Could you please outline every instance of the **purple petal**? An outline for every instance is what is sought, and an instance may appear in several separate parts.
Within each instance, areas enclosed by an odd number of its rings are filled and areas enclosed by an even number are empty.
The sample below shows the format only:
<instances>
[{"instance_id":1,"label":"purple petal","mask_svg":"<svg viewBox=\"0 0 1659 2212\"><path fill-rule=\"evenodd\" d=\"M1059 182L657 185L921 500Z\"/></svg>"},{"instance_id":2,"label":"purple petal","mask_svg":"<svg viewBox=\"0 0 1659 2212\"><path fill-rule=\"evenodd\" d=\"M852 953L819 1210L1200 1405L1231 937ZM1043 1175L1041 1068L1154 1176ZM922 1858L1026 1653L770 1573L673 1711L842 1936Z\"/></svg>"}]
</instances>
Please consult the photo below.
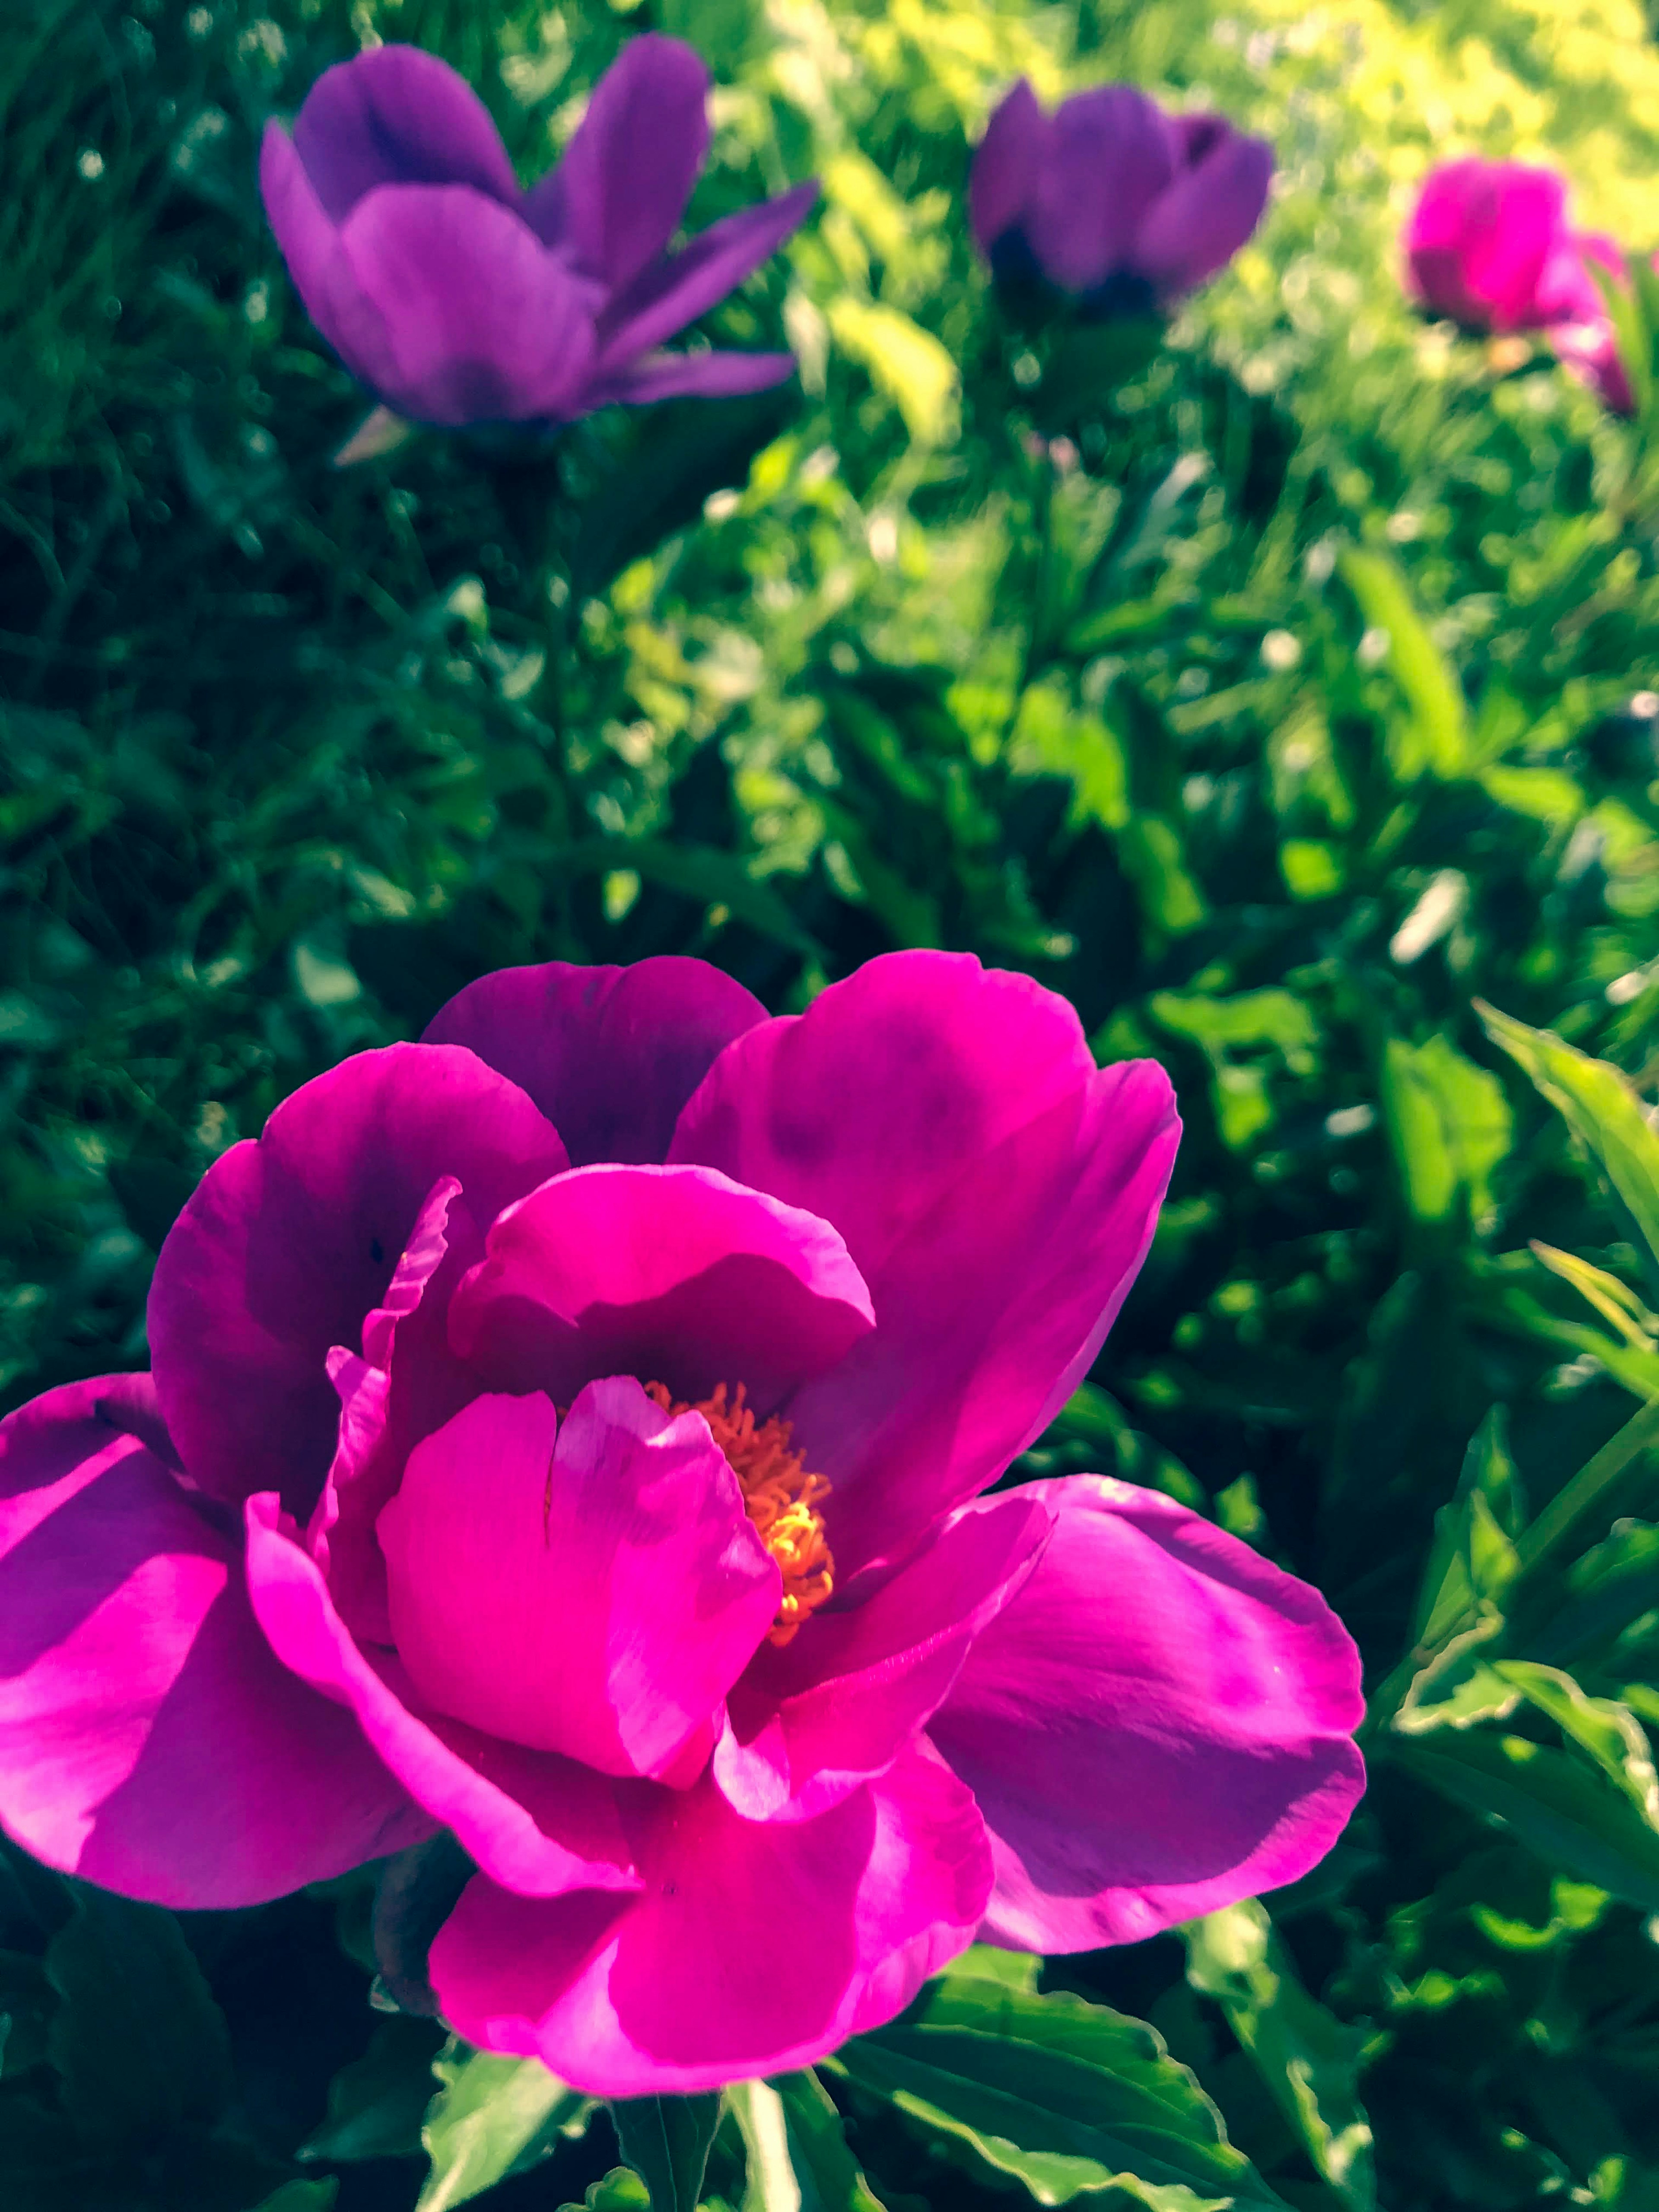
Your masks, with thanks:
<instances>
[{"instance_id":1,"label":"purple petal","mask_svg":"<svg viewBox=\"0 0 1659 2212\"><path fill-rule=\"evenodd\" d=\"M984 971L970 956L915 951L880 957L819 996L805 1016L762 1024L726 1049L682 1116L672 1157L698 1159L835 1224L870 1289L878 1327L836 1370L800 1389L787 1408L810 1465L835 1485L824 1516L842 1589L859 1566L902 1558L945 1512L983 1489L1041 1430L1090 1365L1146 1252L1179 1135L1167 1078L1151 1062L1096 1071L1072 1007L1025 977Z\"/></svg>"},{"instance_id":2,"label":"purple petal","mask_svg":"<svg viewBox=\"0 0 1659 2212\"><path fill-rule=\"evenodd\" d=\"M382 318L392 363L390 380L374 386L380 398L410 419L448 426L555 418L573 411L594 356L593 292L543 246L521 216L469 185L411 185L376 191L357 204L341 228L340 240L360 293Z\"/></svg>"},{"instance_id":3,"label":"purple petal","mask_svg":"<svg viewBox=\"0 0 1659 2212\"><path fill-rule=\"evenodd\" d=\"M319 1569L271 1494L249 1499L246 1510L249 1593L257 1619L271 1648L295 1674L355 1714L362 1733L434 1821L451 1829L481 1868L521 1895L550 1896L576 1889L631 1890L639 1885L611 1781L577 1762L500 1741L422 1705L405 1670L392 1655L361 1650L336 1613Z\"/></svg>"},{"instance_id":4,"label":"purple petal","mask_svg":"<svg viewBox=\"0 0 1659 2212\"><path fill-rule=\"evenodd\" d=\"M722 1383L746 1385L750 1406L763 1418L799 1379L835 1366L872 1324L869 1294L839 1237L824 1222L702 1168L598 1165L554 1178L497 1221L487 1237L487 1260L464 1280L450 1308L450 1344L492 1389L519 1392L541 1389L562 1403L596 1376L626 1374L664 1383L677 1398L696 1402Z\"/></svg>"},{"instance_id":5,"label":"purple petal","mask_svg":"<svg viewBox=\"0 0 1659 2212\"><path fill-rule=\"evenodd\" d=\"M402 1044L357 1055L301 1088L274 1111L260 1139L235 1146L210 1169L162 1246L149 1297L149 1326L160 1403L189 1474L213 1495L237 1502L259 1486L283 1490L293 1510L309 1513L332 1457L339 1412L326 1364L331 1347L358 1343L366 1317L380 1306L434 1182L451 1174L463 1182L471 1207L484 1221L566 1163L556 1133L517 1087L457 1048Z\"/></svg>"},{"instance_id":6,"label":"purple petal","mask_svg":"<svg viewBox=\"0 0 1659 2212\"><path fill-rule=\"evenodd\" d=\"M303 1685L274 1657L250 1613L236 1531L207 1515L128 1425L160 1427L146 1377L106 1377L51 1392L0 1425L0 1821L20 1844L48 1863L131 1896L183 1909L229 1909L260 1903L418 1840L431 1829L347 1714Z\"/></svg>"},{"instance_id":7,"label":"purple petal","mask_svg":"<svg viewBox=\"0 0 1659 2212\"><path fill-rule=\"evenodd\" d=\"M1029 82L1022 78L993 112L973 161L969 185L969 209L975 240L988 257L997 241L1018 224L1030 205L1052 137L1052 127Z\"/></svg>"},{"instance_id":8,"label":"purple petal","mask_svg":"<svg viewBox=\"0 0 1659 2212\"><path fill-rule=\"evenodd\" d=\"M313 86L293 125L293 142L323 209L337 225L368 192L385 185L469 185L511 207L520 198L512 167L488 111L465 80L437 57L407 45L387 44L327 70Z\"/></svg>"},{"instance_id":9,"label":"purple petal","mask_svg":"<svg viewBox=\"0 0 1659 2212\"><path fill-rule=\"evenodd\" d=\"M975 1794L993 1834L999 1881L986 1927L994 1942L1058 1953L1134 1940L1297 1878L1322 1858L1340 1832L1364 1786L1364 1765L1350 1735L1363 1715L1358 1652L1319 1595L1172 1501L1109 1479L1079 1476L1030 1486L1058 1512L1054 1537L1031 1579L978 1639L929 1734Z\"/></svg>"},{"instance_id":10,"label":"purple petal","mask_svg":"<svg viewBox=\"0 0 1659 2212\"><path fill-rule=\"evenodd\" d=\"M614 292L627 285L665 247L682 216L708 150L708 70L690 47L672 38L649 33L633 39L596 86L586 113L559 164L526 198L525 215L539 236L581 272Z\"/></svg>"},{"instance_id":11,"label":"purple petal","mask_svg":"<svg viewBox=\"0 0 1659 2212\"><path fill-rule=\"evenodd\" d=\"M732 977L701 960L664 955L627 967L583 967L558 963L498 970L468 986L440 1011L425 1031L426 1042L464 1046L525 1091L558 1131L573 1166L598 1162L659 1163L665 1159L678 1113L726 1044L766 1017L761 1003Z\"/></svg>"},{"instance_id":12,"label":"purple petal","mask_svg":"<svg viewBox=\"0 0 1659 2212\"><path fill-rule=\"evenodd\" d=\"M941 1765L911 1750L885 1775L810 1821L742 1820L707 1781L683 1794L634 1784L632 1825L644 1886L636 1901L574 1898L531 1903L476 1878L432 1947L431 1972L446 2020L472 2044L536 2057L587 2093L607 2096L689 2093L804 2066L902 2009L926 1978L970 1942L990 1882L983 1828L970 1796Z\"/></svg>"},{"instance_id":13,"label":"purple petal","mask_svg":"<svg viewBox=\"0 0 1659 2212\"><path fill-rule=\"evenodd\" d=\"M708 228L679 252L648 266L635 283L610 302L599 323L600 374L619 370L681 331L726 297L762 264L803 222L818 197L817 183L811 179L768 202L740 210Z\"/></svg>"},{"instance_id":14,"label":"purple petal","mask_svg":"<svg viewBox=\"0 0 1659 2212\"><path fill-rule=\"evenodd\" d=\"M378 1525L387 1565L392 1626L398 1654L424 1704L511 1742L565 1754L609 1774L663 1776L696 1735L710 1735L713 1715L772 1625L781 1598L781 1574L746 1514L737 1477L698 1414L671 1419L632 1379L616 1377L585 1388L562 1425L545 1395L480 1397L416 1449Z\"/></svg>"},{"instance_id":15,"label":"purple petal","mask_svg":"<svg viewBox=\"0 0 1659 2212\"><path fill-rule=\"evenodd\" d=\"M1150 210L1133 244L1134 270L1152 281L1165 300L1190 289L1225 265L1255 230L1267 203L1273 165L1272 150L1265 141L1241 134L1213 118L1183 118L1188 134L1204 148L1198 161L1182 170Z\"/></svg>"},{"instance_id":16,"label":"purple petal","mask_svg":"<svg viewBox=\"0 0 1659 2212\"><path fill-rule=\"evenodd\" d=\"M712 398L742 395L773 387L792 377L799 365L792 354L748 354L715 350L684 356L659 355L589 385L583 396L587 409L610 404L645 405L678 397Z\"/></svg>"},{"instance_id":17,"label":"purple petal","mask_svg":"<svg viewBox=\"0 0 1659 2212\"><path fill-rule=\"evenodd\" d=\"M1133 250L1144 219L1174 178L1176 143L1168 119L1156 104L1131 86L1116 85L1082 93L1063 102L1052 119L1050 143L1023 228L1042 270L1053 283L1072 292L1088 292L1135 260Z\"/></svg>"},{"instance_id":18,"label":"purple petal","mask_svg":"<svg viewBox=\"0 0 1659 2212\"><path fill-rule=\"evenodd\" d=\"M715 1782L736 1808L750 1818L774 1818L787 1803L791 1819L815 1814L891 1765L946 1698L975 1636L1013 1599L1041 1558L1054 1525L1050 1509L1030 1493L1017 1492L958 1516L908 1565L850 1612L824 1612L786 1647L763 1647L730 1699L730 1725L714 1750Z\"/></svg>"},{"instance_id":19,"label":"purple petal","mask_svg":"<svg viewBox=\"0 0 1659 2212\"><path fill-rule=\"evenodd\" d=\"M315 326L349 369L372 390L379 392L396 380L396 364L385 319L362 291L335 223L324 209L292 140L274 120L267 125L261 146L260 185L267 216L293 281Z\"/></svg>"}]
</instances>

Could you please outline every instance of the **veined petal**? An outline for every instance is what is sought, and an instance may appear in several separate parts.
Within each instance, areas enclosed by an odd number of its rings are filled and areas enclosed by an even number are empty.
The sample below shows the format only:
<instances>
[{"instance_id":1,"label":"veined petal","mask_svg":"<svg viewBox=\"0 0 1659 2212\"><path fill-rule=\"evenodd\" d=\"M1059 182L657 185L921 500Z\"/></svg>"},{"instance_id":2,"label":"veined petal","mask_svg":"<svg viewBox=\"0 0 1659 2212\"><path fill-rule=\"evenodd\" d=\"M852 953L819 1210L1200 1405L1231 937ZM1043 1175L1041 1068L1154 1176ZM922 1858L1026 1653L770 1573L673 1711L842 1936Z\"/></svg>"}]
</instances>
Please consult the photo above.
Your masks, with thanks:
<instances>
[{"instance_id":1,"label":"veined petal","mask_svg":"<svg viewBox=\"0 0 1659 2212\"><path fill-rule=\"evenodd\" d=\"M665 1159L678 1113L726 1043L766 1018L763 1006L738 981L706 962L662 955L629 966L583 967L559 962L497 970L469 985L441 1010L424 1031L426 1042L464 1046L526 1091L557 1130L574 1167L596 1163L659 1163Z\"/></svg>"},{"instance_id":2,"label":"veined petal","mask_svg":"<svg viewBox=\"0 0 1659 2212\"><path fill-rule=\"evenodd\" d=\"M376 386L380 398L411 420L450 426L556 418L574 410L595 353L592 291L544 247L521 216L468 184L380 188L357 203L341 228L340 240L361 295L378 311L386 330L392 365L389 380Z\"/></svg>"},{"instance_id":3,"label":"veined petal","mask_svg":"<svg viewBox=\"0 0 1659 2212\"><path fill-rule=\"evenodd\" d=\"M0 1424L0 1824L46 1863L132 1897L183 1909L228 1909L258 1904L420 1839L431 1827L345 1712L316 1694L276 1660L252 1619L240 1562L240 1531L194 1502L131 1426L160 1427L147 1377L106 1377L51 1392Z\"/></svg>"},{"instance_id":4,"label":"veined petal","mask_svg":"<svg viewBox=\"0 0 1659 2212\"><path fill-rule=\"evenodd\" d=\"M465 79L436 56L409 45L392 43L371 49L325 71L312 87L294 123L293 142L322 207L337 225L368 191L386 185L463 183L513 207L520 198L512 167L488 111Z\"/></svg>"},{"instance_id":5,"label":"veined petal","mask_svg":"<svg viewBox=\"0 0 1659 2212\"><path fill-rule=\"evenodd\" d=\"M260 1139L234 1146L208 1171L162 1245L149 1297L149 1325L159 1400L186 1469L211 1494L236 1502L259 1487L279 1489L291 1511L310 1513L332 1459L339 1409L326 1364L332 1348L358 1344L366 1317L380 1307L423 1206L440 1176L455 1176L483 1221L566 1164L557 1134L520 1089L459 1048L401 1044L356 1055L307 1085L275 1109Z\"/></svg>"},{"instance_id":6,"label":"veined petal","mask_svg":"<svg viewBox=\"0 0 1659 2212\"><path fill-rule=\"evenodd\" d=\"M574 267L613 292L629 284L666 246L683 215L708 149L708 71L692 48L676 39L649 33L633 39L597 84L581 122L557 167L526 196L525 216L544 243L557 249Z\"/></svg>"},{"instance_id":7,"label":"veined petal","mask_svg":"<svg viewBox=\"0 0 1659 2212\"><path fill-rule=\"evenodd\" d=\"M720 1382L746 1384L750 1406L763 1418L796 1382L836 1364L872 1324L868 1291L838 1235L823 1221L702 1168L592 1165L555 1178L506 1212L488 1233L486 1261L465 1279L450 1307L450 1344L494 1389L544 1390L562 1403L594 1377L621 1374L659 1382L688 1403L709 1396Z\"/></svg>"},{"instance_id":8,"label":"veined petal","mask_svg":"<svg viewBox=\"0 0 1659 2212\"><path fill-rule=\"evenodd\" d=\"M513 1743L562 1753L611 1775L665 1775L693 1737L708 1731L721 1700L768 1632L781 1601L781 1575L745 1512L738 1480L698 1414L671 1419L630 1377L589 1384L561 1424L545 1395L480 1397L416 1449L379 1522L397 1650L424 1704Z\"/></svg>"},{"instance_id":9,"label":"veined petal","mask_svg":"<svg viewBox=\"0 0 1659 2212\"><path fill-rule=\"evenodd\" d=\"M912 1750L882 1777L812 1820L742 1820L707 1780L683 1795L632 1784L629 1819L645 1885L635 1900L559 1899L532 1903L476 1878L432 1947L431 1974L445 2018L467 2039L485 2048L537 2057L574 2086L605 2097L684 2094L804 2066L901 2010L925 1979L970 1942L991 1879L983 1829L969 1793L939 1764Z\"/></svg>"},{"instance_id":10,"label":"veined petal","mask_svg":"<svg viewBox=\"0 0 1659 2212\"><path fill-rule=\"evenodd\" d=\"M771 200L738 211L711 225L679 252L647 266L632 285L611 299L600 321L599 374L615 374L672 337L725 298L773 254L805 219L817 199L819 186L811 179Z\"/></svg>"},{"instance_id":11,"label":"veined petal","mask_svg":"<svg viewBox=\"0 0 1659 2212\"><path fill-rule=\"evenodd\" d=\"M978 1638L929 1731L933 1742L973 1790L993 1836L998 1883L986 1923L991 1940L1023 1948L1058 1953L1134 1940L1297 1878L1326 1854L1364 1788L1363 1760L1351 1737L1363 1714L1358 1652L1320 1595L1173 1501L1107 1478L1076 1476L1030 1486L1057 1512L1055 1534L1033 1576Z\"/></svg>"}]
</instances>

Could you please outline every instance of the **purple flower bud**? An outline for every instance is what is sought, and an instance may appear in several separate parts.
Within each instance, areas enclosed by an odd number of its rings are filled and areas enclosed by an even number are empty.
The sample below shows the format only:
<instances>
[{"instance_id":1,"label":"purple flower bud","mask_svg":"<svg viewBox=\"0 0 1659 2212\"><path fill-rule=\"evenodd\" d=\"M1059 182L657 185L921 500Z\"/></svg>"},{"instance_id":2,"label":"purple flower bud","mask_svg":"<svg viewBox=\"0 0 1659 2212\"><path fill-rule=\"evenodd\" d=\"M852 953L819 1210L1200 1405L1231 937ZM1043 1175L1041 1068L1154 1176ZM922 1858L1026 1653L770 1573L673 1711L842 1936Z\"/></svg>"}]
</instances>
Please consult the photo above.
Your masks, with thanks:
<instances>
[{"instance_id":1,"label":"purple flower bud","mask_svg":"<svg viewBox=\"0 0 1659 2212\"><path fill-rule=\"evenodd\" d=\"M263 140L260 180L269 219L311 318L343 362L388 407L411 419L446 426L568 421L607 404L750 392L783 380L794 367L789 354L664 354L657 349L731 292L798 227L817 196L814 182L719 222L676 253L667 250L708 152L707 70L691 49L671 38L636 37L601 81L558 167L522 193L493 124L474 92L439 58L409 46L384 46L328 70L312 88L289 135L273 122Z\"/></svg>"},{"instance_id":2,"label":"purple flower bud","mask_svg":"<svg viewBox=\"0 0 1659 2212\"><path fill-rule=\"evenodd\" d=\"M969 191L973 229L999 280L1011 283L1039 279L1074 297L1090 315L1157 313L1224 267L1253 233L1266 205L1273 164L1270 148L1216 115L1170 116L1135 88L1118 84L1078 94L1047 116L1024 79L994 112L974 161Z\"/></svg>"}]
</instances>

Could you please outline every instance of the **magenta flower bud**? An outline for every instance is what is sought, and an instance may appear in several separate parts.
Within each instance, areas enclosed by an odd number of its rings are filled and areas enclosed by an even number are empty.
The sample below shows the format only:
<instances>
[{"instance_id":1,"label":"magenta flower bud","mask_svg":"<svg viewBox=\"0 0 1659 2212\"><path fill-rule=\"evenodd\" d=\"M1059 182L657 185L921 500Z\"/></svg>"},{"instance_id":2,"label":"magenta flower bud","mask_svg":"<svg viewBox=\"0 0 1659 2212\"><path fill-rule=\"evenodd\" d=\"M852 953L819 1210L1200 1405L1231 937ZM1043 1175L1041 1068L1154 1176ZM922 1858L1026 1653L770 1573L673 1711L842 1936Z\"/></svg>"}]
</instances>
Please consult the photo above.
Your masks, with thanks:
<instances>
[{"instance_id":1,"label":"magenta flower bud","mask_svg":"<svg viewBox=\"0 0 1659 2212\"><path fill-rule=\"evenodd\" d=\"M1544 331L1564 363L1616 411L1629 412L1634 403L1592 262L1621 276L1625 261L1616 242L1603 234L1576 233L1567 222L1567 181L1552 169L1470 157L1436 168L1425 179L1403 236L1407 288L1431 312L1483 334Z\"/></svg>"},{"instance_id":2,"label":"magenta flower bud","mask_svg":"<svg viewBox=\"0 0 1659 2212\"><path fill-rule=\"evenodd\" d=\"M607 2097L689 2092L803 2066L891 2016L974 1936L1044 1952L1133 1941L1299 1877L1336 1839L1363 1786L1358 1655L1320 1595L1171 1498L1093 1474L995 1487L1085 1376L1146 1252L1180 1133L1168 1077L1151 1060L1097 1067L1073 1009L1028 978L921 950L876 958L794 1016L773 1018L733 979L693 959L503 970L465 988L417 1042L360 1054L305 1085L210 1168L161 1249L149 1311L155 1374L70 1384L0 1424L0 1825L50 1865L170 1906L243 1906L447 1832L459 1845L404 1863L382 1919L387 1976L484 2048L538 2056L565 2080Z\"/></svg>"},{"instance_id":3,"label":"magenta flower bud","mask_svg":"<svg viewBox=\"0 0 1659 2212\"><path fill-rule=\"evenodd\" d=\"M1133 86L1115 85L1081 93L1047 115L1023 79L994 112L973 162L969 197L974 232L999 279L1012 284L1038 278L1078 300L1089 315L1156 313L1224 267L1255 229L1266 204L1273 164L1270 147L1213 115L1170 116Z\"/></svg>"},{"instance_id":4,"label":"magenta flower bud","mask_svg":"<svg viewBox=\"0 0 1659 2212\"><path fill-rule=\"evenodd\" d=\"M789 354L665 354L658 349L740 284L802 222L817 191L812 182L716 223L676 253L667 250L708 152L707 70L688 46L659 35L635 38L595 89L586 115L556 168L522 192L488 112L465 82L437 58L409 46L383 46L326 71L308 94L289 135L273 121L262 144L261 185L268 216L297 289L317 326L346 365L389 409L410 419L442 426L565 422L608 404L749 392L781 381L794 367Z\"/></svg>"}]
</instances>

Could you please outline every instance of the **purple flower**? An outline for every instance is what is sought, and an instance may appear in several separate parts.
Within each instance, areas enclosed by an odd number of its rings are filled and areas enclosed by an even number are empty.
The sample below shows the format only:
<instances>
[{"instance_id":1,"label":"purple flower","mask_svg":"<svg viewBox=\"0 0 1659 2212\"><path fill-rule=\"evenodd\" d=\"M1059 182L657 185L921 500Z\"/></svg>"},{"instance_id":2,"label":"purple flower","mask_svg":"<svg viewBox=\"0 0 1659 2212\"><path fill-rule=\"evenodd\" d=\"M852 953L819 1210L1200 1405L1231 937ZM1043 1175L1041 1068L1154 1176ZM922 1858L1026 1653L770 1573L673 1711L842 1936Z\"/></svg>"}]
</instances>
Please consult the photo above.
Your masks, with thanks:
<instances>
[{"instance_id":1,"label":"purple flower","mask_svg":"<svg viewBox=\"0 0 1659 2212\"><path fill-rule=\"evenodd\" d=\"M1168 1079L1150 1061L1097 1069L1072 1008L1029 980L925 951L876 959L795 1017L773 1019L729 977L692 960L503 970L463 990L417 1042L359 1054L303 1087L209 1171L162 1248L149 1312L155 1371L55 1390L0 1425L0 1821L42 1859L134 1896L184 1907L244 1905L450 1830L477 1868L431 1949L430 1975L443 2015L475 2044L530 2055L597 2094L681 2092L801 2065L890 2017L973 1936L1051 1951L1134 1939L1301 1875L1330 1847L1362 1787L1358 1656L1319 1595L1167 1498L1087 1475L985 1494L1086 1374L1146 1252L1179 1135Z\"/></svg>"},{"instance_id":2,"label":"purple flower","mask_svg":"<svg viewBox=\"0 0 1659 2212\"><path fill-rule=\"evenodd\" d=\"M1087 313L1154 314L1220 270L1255 231L1266 204L1273 161L1268 146L1213 115L1170 116L1133 87L1118 84L1079 94L1047 115L1023 79L994 112L973 163L969 198L975 234L1000 279L1015 283L1036 278L1079 300Z\"/></svg>"},{"instance_id":3,"label":"purple flower","mask_svg":"<svg viewBox=\"0 0 1659 2212\"><path fill-rule=\"evenodd\" d=\"M781 381L794 367L788 354L665 354L658 349L730 293L799 225L817 194L812 183L718 222L676 253L667 250L708 152L707 70L689 46L656 34L635 37L596 88L585 117L556 170L521 192L494 125L471 88L441 60L415 47L386 45L327 70L309 92L289 136L273 121L262 143L261 182L267 213L293 278L315 324L344 362L390 409L413 420L447 426L568 421L608 404L749 392Z\"/></svg>"},{"instance_id":4,"label":"purple flower","mask_svg":"<svg viewBox=\"0 0 1659 2212\"><path fill-rule=\"evenodd\" d=\"M1501 334L1541 330L1565 365L1617 412L1631 413L1634 398L1592 263L1622 277L1625 264L1616 241L1604 234L1577 232L1568 223L1566 180L1553 169L1470 157L1434 168L1424 183L1402 237L1407 289L1431 312L1479 332Z\"/></svg>"}]
</instances>

